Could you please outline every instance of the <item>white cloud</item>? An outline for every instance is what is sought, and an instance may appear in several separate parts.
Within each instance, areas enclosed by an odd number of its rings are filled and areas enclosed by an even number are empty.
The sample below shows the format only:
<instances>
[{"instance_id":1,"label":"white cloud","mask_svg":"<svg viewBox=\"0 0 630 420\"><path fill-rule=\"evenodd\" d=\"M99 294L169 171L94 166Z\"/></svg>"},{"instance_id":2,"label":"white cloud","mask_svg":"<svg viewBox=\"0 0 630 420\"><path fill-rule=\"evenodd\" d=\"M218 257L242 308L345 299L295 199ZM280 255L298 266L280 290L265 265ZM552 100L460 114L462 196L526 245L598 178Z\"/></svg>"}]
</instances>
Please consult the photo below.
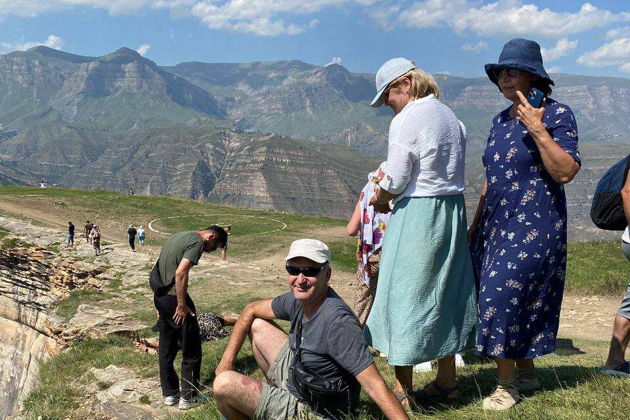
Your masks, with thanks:
<instances>
[{"instance_id":1,"label":"white cloud","mask_svg":"<svg viewBox=\"0 0 630 420\"><path fill-rule=\"evenodd\" d=\"M578 41L570 41L566 38L561 38L563 39L558 40L556 44L553 48L547 49L542 47L541 51L544 61L553 61L564 56L568 55L570 51L575 49L578 45Z\"/></svg>"},{"instance_id":2,"label":"white cloud","mask_svg":"<svg viewBox=\"0 0 630 420\"><path fill-rule=\"evenodd\" d=\"M605 37L607 39L612 40L620 38L626 38L630 37L630 26L624 26L626 27L621 27L612 29L606 32Z\"/></svg>"},{"instance_id":3,"label":"white cloud","mask_svg":"<svg viewBox=\"0 0 630 420\"><path fill-rule=\"evenodd\" d=\"M140 55L144 57L148 51L151 47L149 44L143 44L136 49L136 50Z\"/></svg>"},{"instance_id":4,"label":"white cloud","mask_svg":"<svg viewBox=\"0 0 630 420\"><path fill-rule=\"evenodd\" d=\"M484 5L477 0L425 0L423 1L404 2L395 14L386 4L369 14L382 27L394 27L401 24L408 27L425 28L448 26L460 35L470 32L478 35L497 38L503 38L519 36L531 36L549 38L555 38L584 32L592 29L604 27L615 23L630 21L630 12L613 13L607 10L601 10L589 3L583 3L578 12L558 12L519 0L498 0Z\"/></svg>"},{"instance_id":5,"label":"white cloud","mask_svg":"<svg viewBox=\"0 0 630 420\"><path fill-rule=\"evenodd\" d=\"M630 38L620 38L605 44L595 50L586 53L580 56L576 61L580 64L591 67L620 66L618 70L625 71L630 68Z\"/></svg>"},{"instance_id":6,"label":"white cloud","mask_svg":"<svg viewBox=\"0 0 630 420\"><path fill-rule=\"evenodd\" d=\"M24 51L37 46L43 45L51 48L60 50L63 45L63 40L59 37L51 33L46 40L39 42L10 43L6 42L0 42L0 52L5 53L15 51Z\"/></svg>"},{"instance_id":7,"label":"white cloud","mask_svg":"<svg viewBox=\"0 0 630 420\"><path fill-rule=\"evenodd\" d=\"M562 71L562 67L558 66L551 66L551 67L547 69L549 73L558 73Z\"/></svg>"},{"instance_id":8,"label":"white cloud","mask_svg":"<svg viewBox=\"0 0 630 420\"><path fill-rule=\"evenodd\" d=\"M479 42L474 44L470 43L464 44L462 46L462 50L472 52L479 52L488 49L488 45L487 43L483 41L479 41Z\"/></svg>"},{"instance_id":9,"label":"white cloud","mask_svg":"<svg viewBox=\"0 0 630 420\"><path fill-rule=\"evenodd\" d=\"M172 17L195 16L210 28L215 29L269 36L284 34L293 35L301 33L318 25L318 19L294 22L290 21L299 16L310 15L327 8L356 4L363 6L371 5L378 0L0 0L0 19L7 16L34 17L43 14L68 10L75 8L88 7L106 10L110 15L129 14L144 12L148 9L169 9Z\"/></svg>"},{"instance_id":10,"label":"white cloud","mask_svg":"<svg viewBox=\"0 0 630 420\"><path fill-rule=\"evenodd\" d=\"M333 57L330 62L325 65L326 66L328 66L334 64L341 65L342 60L341 57Z\"/></svg>"},{"instance_id":11,"label":"white cloud","mask_svg":"<svg viewBox=\"0 0 630 420\"><path fill-rule=\"evenodd\" d=\"M630 72L630 62L624 64L619 67L619 70L623 72Z\"/></svg>"}]
</instances>

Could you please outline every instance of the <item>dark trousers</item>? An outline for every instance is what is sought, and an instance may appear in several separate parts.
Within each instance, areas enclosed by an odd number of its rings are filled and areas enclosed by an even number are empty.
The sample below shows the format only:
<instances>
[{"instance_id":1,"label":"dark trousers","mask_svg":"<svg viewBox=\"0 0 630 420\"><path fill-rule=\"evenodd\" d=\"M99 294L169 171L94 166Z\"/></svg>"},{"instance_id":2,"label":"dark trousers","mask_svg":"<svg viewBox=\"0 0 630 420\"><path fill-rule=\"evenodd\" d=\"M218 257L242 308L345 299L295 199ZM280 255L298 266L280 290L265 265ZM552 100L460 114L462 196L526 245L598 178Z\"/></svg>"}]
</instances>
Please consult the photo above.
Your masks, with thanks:
<instances>
[{"instance_id":1,"label":"dark trousers","mask_svg":"<svg viewBox=\"0 0 630 420\"><path fill-rule=\"evenodd\" d=\"M135 250L135 236L133 237L130 236L129 239L129 244L132 250Z\"/></svg>"},{"instance_id":2,"label":"dark trousers","mask_svg":"<svg viewBox=\"0 0 630 420\"><path fill-rule=\"evenodd\" d=\"M200 386L200 370L202 358L202 352L199 326L196 316L187 315L181 325L176 325L173 319L177 305L177 300L176 296L167 295L159 297L154 297L154 304L159 313L158 323L160 336L159 341L159 357L160 379L163 396L169 396L176 395L180 389L178 376L173 365L179 349L180 341L182 350L181 381L181 398L189 399L197 394ZM186 304L196 315L196 310L193 302L189 295L186 295Z\"/></svg>"}]
</instances>

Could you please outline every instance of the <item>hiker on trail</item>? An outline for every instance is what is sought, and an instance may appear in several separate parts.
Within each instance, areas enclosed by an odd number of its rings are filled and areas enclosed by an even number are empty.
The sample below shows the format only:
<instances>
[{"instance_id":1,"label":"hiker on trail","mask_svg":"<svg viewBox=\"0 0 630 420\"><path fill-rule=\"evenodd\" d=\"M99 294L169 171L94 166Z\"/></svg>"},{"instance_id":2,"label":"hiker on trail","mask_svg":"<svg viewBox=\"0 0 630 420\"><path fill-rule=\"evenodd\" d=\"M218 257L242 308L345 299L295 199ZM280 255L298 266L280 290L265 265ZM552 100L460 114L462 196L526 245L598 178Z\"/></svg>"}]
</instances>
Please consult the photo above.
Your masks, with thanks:
<instances>
[{"instance_id":1,"label":"hiker on trail","mask_svg":"<svg viewBox=\"0 0 630 420\"><path fill-rule=\"evenodd\" d=\"M128 233L128 238L130 247L133 252L135 252L135 240L137 232L136 228L132 225L129 225L127 233Z\"/></svg>"},{"instance_id":2,"label":"hiker on trail","mask_svg":"<svg viewBox=\"0 0 630 420\"><path fill-rule=\"evenodd\" d=\"M373 305L365 326L366 342L386 355L389 364L393 365L396 378L394 392L406 407L425 399L453 400L459 396L456 378L455 354L468 348L472 340L476 319L474 275L466 239L466 217L463 193L464 187L465 128L450 108L438 100L439 89L434 78L403 57L388 60L376 74L377 93L371 106L378 107L385 103L395 114L390 126L387 160L383 169L385 173L371 202L376 212L385 213L392 212L382 246L378 284ZM438 359L436 379L414 394L412 378L412 366Z\"/></svg>"},{"instance_id":3,"label":"hiker on trail","mask_svg":"<svg viewBox=\"0 0 630 420\"><path fill-rule=\"evenodd\" d=\"M75 226L72 222L68 222L67 244L67 247L73 247L74 242Z\"/></svg>"},{"instance_id":4,"label":"hiker on trail","mask_svg":"<svg viewBox=\"0 0 630 420\"><path fill-rule=\"evenodd\" d=\"M351 310L329 285L331 275L329 247L316 239L301 239L293 242L285 259L290 291L275 298L258 300L247 305L239 317L217 369L213 389L219 411L229 419L253 418L273 420L317 418L344 419L356 414L361 386L389 419L408 419L407 415L380 375L366 344L358 321ZM235 371L234 364L244 341L249 336L255 359L268 381L263 383ZM292 321L288 336L274 323L273 319Z\"/></svg>"},{"instance_id":5,"label":"hiker on trail","mask_svg":"<svg viewBox=\"0 0 630 420\"><path fill-rule=\"evenodd\" d=\"M358 285L355 289L355 299L354 312L359 320L360 326L364 326L372 306L377 286L382 241L389 218L389 214L377 213L369 203L374 194L380 180L383 176L383 172L380 167L377 171L370 173L368 182L361 191L353 213L346 227L348 236L359 236L357 250L358 269L357 274Z\"/></svg>"},{"instance_id":6,"label":"hiker on trail","mask_svg":"<svg viewBox=\"0 0 630 420\"><path fill-rule=\"evenodd\" d=\"M101 247L100 248L101 240L101 233L99 228L97 225L93 225L89 235L91 241L95 252L95 255L98 256L102 254Z\"/></svg>"},{"instance_id":7,"label":"hiker on trail","mask_svg":"<svg viewBox=\"0 0 630 420\"><path fill-rule=\"evenodd\" d=\"M486 176L476 214L469 230L469 234L475 267L479 276L477 354L494 357L498 370L498 385L493 394L482 401L484 409L500 411L509 409L521 400L519 390L532 390L541 387L535 375L533 359L554 352L564 286L567 249L567 212L564 185L574 178L581 166L576 120L570 108L548 97L536 108L523 96L535 88L546 96L550 95L553 82L545 71L539 45L533 41L515 38L504 45L498 64L486 64L485 69L489 78L512 104L493 119L487 146L483 155Z\"/></svg>"},{"instance_id":8,"label":"hiker on trail","mask_svg":"<svg viewBox=\"0 0 630 420\"><path fill-rule=\"evenodd\" d=\"M630 378L630 362L625 360L625 352L628 346L630 339L630 283L629 281L627 292L622 301L614 322L613 332L606 364L600 372L606 375L619 376ZM626 179L621 194L624 211L628 225L622 237L622 246L625 257L630 260L630 174Z\"/></svg>"},{"instance_id":9,"label":"hiker on trail","mask_svg":"<svg viewBox=\"0 0 630 420\"><path fill-rule=\"evenodd\" d=\"M90 234L94 225L88 220L87 220L85 225L84 226L84 232L86 240L86 242L90 243Z\"/></svg>"},{"instance_id":10,"label":"hiker on trail","mask_svg":"<svg viewBox=\"0 0 630 420\"><path fill-rule=\"evenodd\" d=\"M187 292L190 269L199 262L203 252L211 252L225 247L227 243L227 234L221 227L213 225L201 231L189 231L176 233L168 239L162 248L158 262L159 276L164 286L160 293L154 293L154 303L159 315L158 325L159 329L159 359L161 387L165 405L172 406L179 403L179 409L192 408L202 403L202 399L198 395L202 354L199 326L196 316L196 307ZM181 395L178 376L173 366L181 342L182 353L181 382Z\"/></svg>"},{"instance_id":11,"label":"hiker on trail","mask_svg":"<svg viewBox=\"0 0 630 420\"><path fill-rule=\"evenodd\" d=\"M144 245L145 235L145 231L142 225L140 226L139 227L137 231L138 239L140 245Z\"/></svg>"}]
</instances>

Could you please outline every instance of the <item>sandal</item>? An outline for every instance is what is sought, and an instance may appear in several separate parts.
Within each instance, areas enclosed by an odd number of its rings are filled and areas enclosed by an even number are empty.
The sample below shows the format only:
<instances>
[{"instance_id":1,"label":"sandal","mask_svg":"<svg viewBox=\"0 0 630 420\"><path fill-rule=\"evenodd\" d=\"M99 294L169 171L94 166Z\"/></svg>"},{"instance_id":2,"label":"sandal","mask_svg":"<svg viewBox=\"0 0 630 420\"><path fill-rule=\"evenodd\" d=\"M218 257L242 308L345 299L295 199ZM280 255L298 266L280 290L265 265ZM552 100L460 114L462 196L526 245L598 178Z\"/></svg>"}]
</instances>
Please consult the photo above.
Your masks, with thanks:
<instances>
[{"instance_id":1,"label":"sandal","mask_svg":"<svg viewBox=\"0 0 630 420\"><path fill-rule=\"evenodd\" d=\"M430 401L451 402L456 400L459 396L459 389L458 385L456 385L450 389L446 389L439 386L435 380L426 385L423 389L415 392L414 395L416 402L423 401ZM426 391L431 388L437 392L436 394L430 394ZM457 396L453 396L451 395L457 392Z\"/></svg>"},{"instance_id":2,"label":"sandal","mask_svg":"<svg viewBox=\"0 0 630 420\"><path fill-rule=\"evenodd\" d=\"M406 409L413 409L414 405L415 405L415 401L414 397L408 394L404 393L402 393L392 390L392 392L402 406ZM404 403L405 400L407 400L407 404Z\"/></svg>"}]
</instances>

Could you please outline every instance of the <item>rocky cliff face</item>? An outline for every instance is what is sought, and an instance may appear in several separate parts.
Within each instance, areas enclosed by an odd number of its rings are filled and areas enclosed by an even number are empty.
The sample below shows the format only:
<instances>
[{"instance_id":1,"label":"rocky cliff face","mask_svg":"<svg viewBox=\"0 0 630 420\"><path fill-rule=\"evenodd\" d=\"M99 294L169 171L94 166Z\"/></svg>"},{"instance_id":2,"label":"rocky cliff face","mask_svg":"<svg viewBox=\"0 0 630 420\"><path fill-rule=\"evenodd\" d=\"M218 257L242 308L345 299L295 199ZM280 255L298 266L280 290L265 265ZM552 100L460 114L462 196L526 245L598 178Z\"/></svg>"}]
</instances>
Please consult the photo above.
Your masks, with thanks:
<instances>
[{"instance_id":1,"label":"rocky cliff face","mask_svg":"<svg viewBox=\"0 0 630 420\"><path fill-rule=\"evenodd\" d=\"M0 56L0 122L24 129L42 121L62 121L76 127L95 128L105 130L126 129L151 126L163 126L170 123L196 117L210 117L223 118L224 114L217 102L209 93L182 78L162 70L156 64L127 48L122 48L111 54L101 57L84 57L61 52L44 47L37 47L25 52L17 52Z\"/></svg>"},{"instance_id":2,"label":"rocky cliff face","mask_svg":"<svg viewBox=\"0 0 630 420\"><path fill-rule=\"evenodd\" d=\"M0 250L0 343L0 385L0 419L19 411L22 400L32 388L36 380L40 362L49 356L58 352L61 347L62 338L57 335L59 320L51 315L51 306L58 299L66 296L70 290L95 284L95 274L75 268L72 260L61 260L43 248L34 247Z\"/></svg>"}]
</instances>

